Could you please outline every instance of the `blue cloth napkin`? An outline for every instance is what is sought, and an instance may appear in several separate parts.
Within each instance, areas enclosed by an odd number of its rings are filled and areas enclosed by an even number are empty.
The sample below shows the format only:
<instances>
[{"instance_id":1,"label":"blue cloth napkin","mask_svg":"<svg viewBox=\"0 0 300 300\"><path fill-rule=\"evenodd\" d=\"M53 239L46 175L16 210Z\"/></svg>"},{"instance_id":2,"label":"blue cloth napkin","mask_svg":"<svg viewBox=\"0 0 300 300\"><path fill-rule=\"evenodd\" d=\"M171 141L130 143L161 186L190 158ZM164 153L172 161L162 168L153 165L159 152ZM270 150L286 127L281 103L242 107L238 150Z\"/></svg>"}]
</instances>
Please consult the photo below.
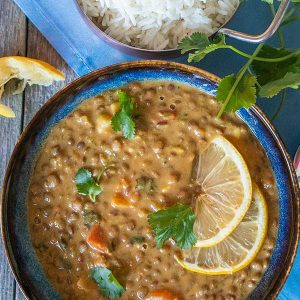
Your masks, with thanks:
<instances>
[{"instance_id":1,"label":"blue cloth napkin","mask_svg":"<svg viewBox=\"0 0 300 300\"><path fill-rule=\"evenodd\" d=\"M100 40L96 30L88 19L83 18L75 0L14 0L29 18L55 48L74 71L80 76L105 66L126 61L137 60L141 58L122 53ZM300 111L300 91L289 91L279 117L274 123L276 128L282 137L291 156L294 155L300 142L300 120L298 116ZM242 4L229 26L234 29L254 34L260 33L266 29L271 20L271 14L268 6L257 0L253 0ZM226 50L223 50L208 56L203 62L195 65L201 68L221 76L237 72L240 66L244 63L244 59ZM288 279L278 298L282 300L300 300L300 252L299 250L295 263ZM299 23L284 29L287 47L292 48L300 47ZM259 105L267 115L272 116L278 105L278 100L260 100ZM229 43L236 45L241 49L250 52L256 46L232 40ZM173 60L183 63L187 62L185 56ZM274 45L278 44L275 36L270 42Z\"/></svg>"}]
</instances>

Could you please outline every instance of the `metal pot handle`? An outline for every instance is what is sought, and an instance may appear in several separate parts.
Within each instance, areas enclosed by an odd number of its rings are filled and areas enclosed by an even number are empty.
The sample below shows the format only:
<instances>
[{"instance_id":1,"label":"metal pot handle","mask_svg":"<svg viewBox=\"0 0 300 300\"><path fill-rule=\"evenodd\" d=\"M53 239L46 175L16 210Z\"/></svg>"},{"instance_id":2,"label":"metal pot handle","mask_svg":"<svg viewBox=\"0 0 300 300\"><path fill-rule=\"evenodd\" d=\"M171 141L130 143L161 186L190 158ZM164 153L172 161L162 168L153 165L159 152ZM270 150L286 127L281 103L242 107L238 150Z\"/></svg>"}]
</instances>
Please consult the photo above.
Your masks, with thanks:
<instances>
[{"instance_id":1,"label":"metal pot handle","mask_svg":"<svg viewBox=\"0 0 300 300\"><path fill-rule=\"evenodd\" d=\"M251 35L225 28L221 28L218 32L233 38L243 41L254 43L258 43L263 42L270 38L277 30L279 27L287 9L289 5L290 1L291 0L282 0L277 12L276 13L272 22L266 31L259 35Z\"/></svg>"}]
</instances>

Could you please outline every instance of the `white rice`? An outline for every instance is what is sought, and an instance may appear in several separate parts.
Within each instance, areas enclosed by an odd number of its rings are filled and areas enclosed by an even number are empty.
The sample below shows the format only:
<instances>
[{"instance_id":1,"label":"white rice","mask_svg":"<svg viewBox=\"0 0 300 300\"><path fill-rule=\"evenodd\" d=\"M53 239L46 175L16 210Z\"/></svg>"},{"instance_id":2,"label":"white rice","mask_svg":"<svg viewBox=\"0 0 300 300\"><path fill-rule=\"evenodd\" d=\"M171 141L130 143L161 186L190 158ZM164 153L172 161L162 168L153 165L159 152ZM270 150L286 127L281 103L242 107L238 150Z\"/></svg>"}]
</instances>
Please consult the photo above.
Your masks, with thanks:
<instances>
[{"instance_id":1,"label":"white rice","mask_svg":"<svg viewBox=\"0 0 300 300\"><path fill-rule=\"evenodd\" d=\"M239 0L79 0L79 2L85 12L96 24L110 36L119 41L139 48L160 50L176 48L180 40L185 36L195 32L202 32L209 35L213 34L219 28L230 19L238 5Z\"/></svg>"}]
</instances>

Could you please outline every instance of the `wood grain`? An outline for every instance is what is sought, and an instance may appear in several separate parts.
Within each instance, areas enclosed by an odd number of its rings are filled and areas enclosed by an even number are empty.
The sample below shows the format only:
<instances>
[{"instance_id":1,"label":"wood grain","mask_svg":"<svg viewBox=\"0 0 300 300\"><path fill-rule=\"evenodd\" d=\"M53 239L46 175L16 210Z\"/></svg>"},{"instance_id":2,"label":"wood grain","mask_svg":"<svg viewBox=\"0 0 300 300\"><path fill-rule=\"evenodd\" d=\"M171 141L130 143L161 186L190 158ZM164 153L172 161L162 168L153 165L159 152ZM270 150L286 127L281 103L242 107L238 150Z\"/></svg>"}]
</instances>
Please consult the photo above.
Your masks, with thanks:
<instances>
[{"instance_id":1,"label":"wood grain","mask_svg":"<svg viewBox=\"0 0 300 300\"><path fill-rule=\"evenodd\" d=\"M8 84L5 94L2 101L7 104L16 112L16 119L7 119L0 116L0 186L2 186L5 169L14 146L21 132L31 119L39 108L57 91L68 82L72 81L76 76L74 72L66 65L58 54L31 23L27 24L26 18L17 6L10 0L0 1L0 30L1 34L0 49L0 56L19 55L41 59L51 64L61 70L66 76L66 81L62 82L56 83L49 87L41 87L37 86L27 87L22 95L10 96L13 89L16 83L14 82ZM14 280L9 267L1 243L0 250L0 300L11 300L16 299L21 300L25 299L22 293Z\"/></svg>"},{"instance_id":2,"label":"wood grain","mask_svg":"<svg viewBox=\"0 0 300 300\"><path fill-rule=\"evenodd\" d=\"M26 299L23 294L21 290L19 289L18 284L16 284L15 297L14 299L22 300L26 300Z\"/></svg>"},{"instance_id":3,"label":"wood grain","mask_svg":"<svg viewBox=\"0 0 300 300\"><path fill-rule=\"evenodd\" d=\"M24 125L26 126L31 119L37 111L51 96L65 85L76 78L75 74L66 64L58 54L47 41L30 22L28 25L28 39L27 56L30 57L40 59L49 63L58 69L65 74L66 78L65 82L57 82L48 87L34 86L25 89L24 116Z\"/></svg>"},{"instance_id":4,"label":"wood grain","mask_svg":"<svg viewBox=\"0 0 300 300\"><path fill-rule=\"evenodd\" d=\"M1 35L0 48L0 57L11 55L26 55L26 19L18 7L10 1L6 0L0 2L0 31ZM8 160L19 135L21 130L22 110L23 95L16 96L8 96L4 97L3 102L11 107L16 112L16 119L8 119L0 117L0 184L2 186L4 173ZM14 298L15 290L15 282L14 280L1 244L0 249L0 287L0 300L9 300ZM8 85L7 89L7 93L10 94L14 84L14 83Z\"/></svg>"},{"instance_id":5,"label":"wood grain","mask_svg":"<svg viewBox=\"0 0 300 300\"><path fill-rule=\"evenodd\" d=\"M24 94L24 118L23 127L25 127L35 114L42 105L57 91L62 88L65 84L71 81L76 78L75 74L66 64L52 47L33 25L30 23L28 24L27 45L27 56L30 57L40 59L49 63L57 68L65 74L66 78L66 82L58 82L48 87L34 86L26 88ZM20 300L24 300L24 296L17 285L16 290L15 299Z\"/></svg>"}]
</instances>

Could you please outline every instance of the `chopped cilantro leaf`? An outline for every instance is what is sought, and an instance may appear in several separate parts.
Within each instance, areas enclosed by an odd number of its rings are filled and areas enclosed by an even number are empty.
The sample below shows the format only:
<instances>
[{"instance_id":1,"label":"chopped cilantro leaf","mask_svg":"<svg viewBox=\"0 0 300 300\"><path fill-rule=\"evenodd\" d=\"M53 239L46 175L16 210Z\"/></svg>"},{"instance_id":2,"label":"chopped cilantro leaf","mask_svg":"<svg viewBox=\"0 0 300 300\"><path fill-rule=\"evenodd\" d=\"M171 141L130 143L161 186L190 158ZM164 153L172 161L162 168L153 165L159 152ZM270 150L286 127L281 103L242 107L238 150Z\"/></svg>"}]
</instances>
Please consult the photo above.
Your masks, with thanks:
<instances>
[{"instance_id":1,"label":"chopped cilantro leaf","mask_svg":"<svg viewBox=\"0 0 300 300\"><path fill-rule=\"evenodd\" d=\"M178 246L182 249L187 249L192 247L196 242L196 237L193 231L193 227L196 217L191 207L184 204L179 203L171 207L152 213L148 215L148 221L155 235L155 239L158 247L161 248L166 240L171 238L175 240Z\"/></svg>"},{"instance_id":2,"label":"chopped cilantro leaf","mask_svg":"<svg viewBox=\"0 0 300 300\"><path fill-rule=\"evenodd\" d=\"M87 195L90 197L91 201L95 202L96 201L96 197L103 191L103 188L98 184L96 182L93 178L91 172L87 170L84 168L80 168L77 173L75 177L75 181L78 193L82 195Z\"/></svg>"},{"instance_id":3,"label":"chopped cilantro leaf","mask_svg":"<svg viewBox=\"0 0 300 300\"><path fill-rule=\"evenodd\" d=\"M91 268L90 274L91 278L97 283L100 293L105 297L109 298L110 299L115 299L121 296L125 290L125 289L119 282L109 269L108 269L104 267L96 267L92 269Z\"/></svg>"},{"instance_id":4,"label":"chopped cilantro leaf","mask_svg":"<svg viewBox=\"0 0 300 300\"><path fill-rule=\"evenodd\" d=\"M124 111L120 111L116 113L112 119L112 127L114 131L122 131L124 137L129 139L133 139L135 136L135 124L131 117Z\"/></svg>"},{"instance_id":5,"label":"chopped cilantro leaf","mask_svg":"<svg viewBox=\"0 0 300 300\"><path fill-rule=\"evenodd\" d=\"M133 119L133 109L134 107L132 99L126 92L122 91L117 91L117 93L119 100L120 107L120 111L116 112L111 121L111 124L114 131L122 131L122 133L125 138L132 139L135 137L135 123Z\"/></svg>"}]
</instances>

